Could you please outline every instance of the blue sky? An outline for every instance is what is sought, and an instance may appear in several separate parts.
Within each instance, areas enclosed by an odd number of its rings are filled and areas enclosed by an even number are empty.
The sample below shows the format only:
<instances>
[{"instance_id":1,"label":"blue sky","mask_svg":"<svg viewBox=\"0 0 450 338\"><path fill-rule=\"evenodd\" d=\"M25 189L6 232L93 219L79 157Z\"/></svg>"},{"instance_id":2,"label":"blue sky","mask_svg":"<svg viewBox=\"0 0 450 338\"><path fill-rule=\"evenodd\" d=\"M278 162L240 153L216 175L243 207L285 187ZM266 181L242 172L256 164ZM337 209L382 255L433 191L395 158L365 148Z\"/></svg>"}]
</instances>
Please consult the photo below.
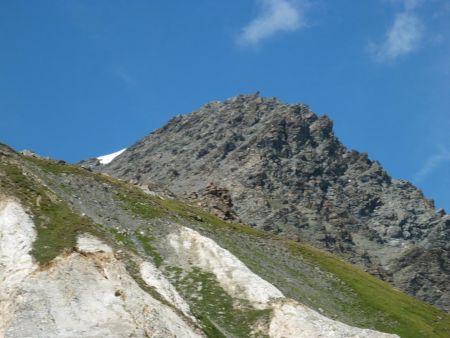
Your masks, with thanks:
<instances>
[{"instance_id":1,"label":"blue sky","mask_svg":"<svg viewBox=\"0 0 450 338\"><path fill-rule=\"evenodd\" d=\"M132 144L177 114L190 112L209 101L222 100L240 93L260 92L265 96L275 96L289 103L305 102L318 114L327 114L334 120L336 134L347 146L369 154L370 158L379 160L394 177L410 180L424 190L427 197L435 199L437 206L450 208L450 0L273 0L181 1L55 0L26 1L0 1L0 141L19 149L32 149L44 155L73 162L82 159L112 152Z\"/></svg>"}]
</instances>

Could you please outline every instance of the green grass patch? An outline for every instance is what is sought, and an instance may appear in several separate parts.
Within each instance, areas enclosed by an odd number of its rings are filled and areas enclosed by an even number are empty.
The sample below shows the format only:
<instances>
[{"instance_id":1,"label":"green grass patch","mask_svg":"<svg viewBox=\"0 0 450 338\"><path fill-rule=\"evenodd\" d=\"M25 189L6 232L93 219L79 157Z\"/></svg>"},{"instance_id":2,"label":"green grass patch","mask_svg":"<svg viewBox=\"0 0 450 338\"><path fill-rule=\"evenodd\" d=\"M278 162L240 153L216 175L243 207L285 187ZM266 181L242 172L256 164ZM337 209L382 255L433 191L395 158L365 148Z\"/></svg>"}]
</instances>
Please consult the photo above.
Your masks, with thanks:
<instances>
[{"instance_id":1,"label":"green grass patch","mask_svg":"<svg viewBox=\"0 0 450 338\"><path fill-rule=\"evenodd\" d=\"M87 170L75 165L68 164L62 161L56 161L48 159L41 158L29 156L22 156L22 158L38 166L42 169L48 173L57 174L67 173L74 174L86 174Z\"/></svg>"},{"instance_id":2,"label":"green grass patch","mask_svg":"<svg viewBox=\"0 0 450 338\"><path fill-rule=\"evenodd\" d=\"M137 238L140 242L146 254L152 257L154 263L156 267L160 267L163 261L162 257L157 250L152 244L152 242L156 239L153 237L148 235L144 235L142 234L138 231L136 231L135 234Z\"/></svg>"},{"instance_id":3,"label":"green grass patch","mask_svg":"<svg viewBox=\"0 0 450 338\"><path fill-rule=\"evenodd\" d=\"M257 310L253 308L246 301L233 298L221 287L214 274L202 270L198 268L195 268L186 275L175 269L171 279L179 292L189 303L192 311L201 322L204 329L210 337L232 336L235 337L253 337L254 325L259 321L266 323L270 322L271 310ZM256 337L265 337L261 333L257 333Z\"/></svg>"},{"instance_id":4,"label":"green grass patch","mask_svg":"<svg viewBox=\"0 0 450 338\"><path fill-rule=\"evenodd\" d=\"M450 316L435 308L395 289L387 283L380 280L362 271L350 264L332 255L304 244L301 244L286 240L286 244L294 255L299 255L322 269L335 275L349 287L356 292L359 302L346 310L354 312L354 316L359 316L362 312L365 317L370 316L377 320L373 322L376 330L398 334L402 337L414 338L437 337L448 338L450 330Z\"/></svg>"},{"instance_id":5,"label":"green grass patch","mask_svg":"<svg viewBox=\"0 0 450 338\"><path fill-rule=\"evenodd\" d=\"M131 189L125 193L120 193L116 196L122 203L124 210L129 210L131 213L136 214L145 219L151 219L160 217L165 214L162 210L157 208L154 203L152 199L143 192L136 192Z\"/></svg>"},{"instance_id":6,"label":"green grass patch","mask_svg":"<svg viewBox=\"0 0 450 338\"><path fill-rule=\"evenodd\" d=\"M108 230L113 236L117 244L118 243L124 246L132 252L136 252L135 246L133 241L128 233L121 231L118 230L114 228L109 228Z\"/></svg>"},{"instance_id":7,"label":"green grass patch","mask_svg":"<svg viewBox=\"0 0 450 338\"><path fill-rule=\"evenodd\" d=\"M49 262L63 252L66 248L74 248L76 244L77 235L83 233L95 233L95 226L87 217L81 217L77 214L73 212L63 203L47 203L44 201L41 205L40 210L35 213L34 221L37 232L37 237L34 243L31 253L39 263L44 263Z\"/></svg>"}]
</instances>

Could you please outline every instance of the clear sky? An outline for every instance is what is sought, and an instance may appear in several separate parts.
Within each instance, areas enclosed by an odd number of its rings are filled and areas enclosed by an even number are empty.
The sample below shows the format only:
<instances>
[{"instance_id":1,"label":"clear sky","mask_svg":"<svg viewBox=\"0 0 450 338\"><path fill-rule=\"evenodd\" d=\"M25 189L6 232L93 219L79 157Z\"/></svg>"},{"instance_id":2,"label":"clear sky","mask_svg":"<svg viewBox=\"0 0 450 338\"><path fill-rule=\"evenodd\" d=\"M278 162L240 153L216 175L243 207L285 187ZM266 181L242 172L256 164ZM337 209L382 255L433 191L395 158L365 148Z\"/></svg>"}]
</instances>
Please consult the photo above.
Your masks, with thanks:
<instances>
[{"instance_id":1,"label":"clear sky","mask_svg":"<svg viewBox=\"0 0 450 338\"><path fill-rule=\"evenodd\" d=\"M72 162L112 152L130 145L156 128L160 127L174 115L191 112L209 101L222 100L240 93L260 92L265 96L275 96L289 103L306 102L317 114L327 114L334 120L336 134L347 146L369 154L370 158L379 160L393 177L410 180L424 190L427 197L435 199L437 206L450 208L450 0L198 0L192 1L66 0L12 1L2 0L0 4L0 141L19 149L32 149L41 154Z\"/></svg>"}]
</instances>

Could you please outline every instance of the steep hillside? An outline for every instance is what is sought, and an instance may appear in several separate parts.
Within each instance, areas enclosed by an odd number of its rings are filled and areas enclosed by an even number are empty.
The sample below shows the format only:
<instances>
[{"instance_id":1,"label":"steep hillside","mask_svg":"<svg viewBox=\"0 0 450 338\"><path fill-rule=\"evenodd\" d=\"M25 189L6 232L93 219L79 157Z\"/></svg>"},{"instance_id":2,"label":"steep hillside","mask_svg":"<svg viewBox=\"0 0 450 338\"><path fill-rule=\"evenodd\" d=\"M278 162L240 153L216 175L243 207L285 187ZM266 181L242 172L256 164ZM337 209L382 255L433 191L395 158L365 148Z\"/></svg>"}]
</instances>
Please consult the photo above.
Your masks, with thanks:
<instances>
[{"instance_id":1,"label":"steep hillside","mask_svg":"<svg viewBox=\"0 0 450 338\"><path fill-rule=\"evenodd\" d=\"M392 337L382 331L405 337L445 337L450 329L450 317L437 309L408 296L338 258L311 247L242 225L226 222L189 203L147 192L111 177L59 162L18 154L6 146L0 146L0 335L7 337L169 337L320 337Z\"/></svg>"},{"instance_id":2,"label":"steep hillside","mask_svg":"<svg viewBox=\"0 0 450 338\"><path fill-rule=\"evenodd\" d=\"M83 164L103 172L145 186L152 182L162 185L178 195L192 200L223 219L244 223L325 249L357 264L372 274L381 278L412 295L447 311L450 307L450 216L442 210L435 210L433 202L426 199L420 191L408 182L391 178L378 162L369 159L367 155L345 148L333 133L331 120L325 116L318 117L304 105L287 105L275 99L265 99L256 94L238 96L224 102L213 102L188 115L175 117L166 125L135 144L106 165L101 165L99 161L91 160Z\"/></svg>"}]
</instances>

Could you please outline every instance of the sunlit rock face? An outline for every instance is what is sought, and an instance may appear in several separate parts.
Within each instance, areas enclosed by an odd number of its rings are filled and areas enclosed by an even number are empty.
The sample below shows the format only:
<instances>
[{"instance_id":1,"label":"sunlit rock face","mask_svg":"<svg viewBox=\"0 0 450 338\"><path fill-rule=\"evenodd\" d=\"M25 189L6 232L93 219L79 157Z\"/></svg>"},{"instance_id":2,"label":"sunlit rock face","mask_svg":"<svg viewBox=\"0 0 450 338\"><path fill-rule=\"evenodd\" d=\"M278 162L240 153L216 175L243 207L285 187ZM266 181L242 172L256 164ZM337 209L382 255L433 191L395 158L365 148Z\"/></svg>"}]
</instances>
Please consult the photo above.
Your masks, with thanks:
<instances>
[{"instance_id":1,"label":"sunlit rock face","mask_svg":"<svg viewBox=\"0 0 450 338\"><path fill-rule=\"evenodd\" d=\"M5 198L0 195L0 338L4 335L6 328L14 317L14 312L17 305L23 297L21 294L21 285L23 281L36 267L29 252L36 237L33 222L29 216L18 202L12 199Z\"/></svg>"},{"instance_id":2,"label":"sunlit rock face","mask_svg":"<svg viewBox=\"0 0 450 338\"><path fill-rule=\"evenodd\" d=\"M111 248L92 236L84 236L79 238L76 252L66 254L57 258L48 266L40 268L32 262L32 258L29 253L35 234L31 219L16 201L0 201L0 275L2 279L0 286L0 336L5 338L56 337L179 337L193 338L203 337L201 331L170 307L153 298L138 286L135 281L127 272L123 263L116 259Z\"/></svg>"}]
</instances>

